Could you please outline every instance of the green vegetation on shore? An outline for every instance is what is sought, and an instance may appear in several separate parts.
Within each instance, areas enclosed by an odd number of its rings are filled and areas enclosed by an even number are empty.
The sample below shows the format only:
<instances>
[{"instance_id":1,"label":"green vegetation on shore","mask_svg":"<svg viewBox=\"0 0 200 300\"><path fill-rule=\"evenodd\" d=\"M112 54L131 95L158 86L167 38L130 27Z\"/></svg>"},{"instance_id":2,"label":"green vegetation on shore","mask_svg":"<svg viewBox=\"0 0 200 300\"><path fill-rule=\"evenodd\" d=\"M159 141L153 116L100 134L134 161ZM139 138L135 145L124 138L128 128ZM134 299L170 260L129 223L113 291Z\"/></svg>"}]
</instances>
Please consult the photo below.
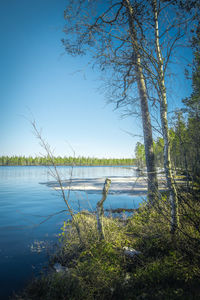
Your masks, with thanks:
<instances>
[{"instance_id":1,"label":"green vegetation on shore","mask_svg":"<svg viewBox=\"0 0 200 300\"><path fill-rule=\"evenodd\" d=\"M182 169L186 173L191 173L196 176L199 176L200 172L200 161L199 157L200 149L200 122L199 115L192 115L192 113L188 114L188 118L186 120L183 111L180 111L174 114L174 125L170 128L169 133L169 137L171 148L171 161L173 170ZM158 137L153 143L156 167L163 167L164 163L164 140L162 137ZM145 147L143 143L137 142L135 150L136 164L139 168L143 168L146 164L145 155ZM185 107L189 110L191 108Z\"/></svg>"},{"instance_id":2,"label":"green vegetation on shore","mask_svg":"<svg viewBox=\"0 0 200 300\"><path fill-rule=\"evenodd\" d=\"M105 239L101 240L98 235L96 218L94 214L83 212L76 215L72 223L64 223L60 236L61 247L57 254L52 258L50 264L52 268L56 262L67 268L62 272L51 271L36 279L29 284L21 295L15 297L19 300L24 300L81 299L127 299L169 300L179 299L184 300L199 299L200 291L200 229L199 225L200 213L200 197L192 193L186 193L179 190L180 214L180 227L175 236L170 234L169 229L170 210L168 201L164 195L157 206L149 208L144 204L133 216L124 221L110 217L103 217L104 233ZM136 249L140 253L132 257L126 255L124 247ZM77 223L80 229L80 237L76 231Z\"/></svg>"},{"instance_id":3,"label":"green vegetation on shore","mask_svg":"<svg viewBox=\"0 0 200 300\"><path fill-rule=\"evenodd\" d=\"M131 158L102 158L78 157L63 157L57 156L59 157L54 157L54 162L56 165L83 166L107 166L128 165L134 165L135 163L135 159ZM20 156L1 156L0 159L0 166L31 166L46 165L50 165L52 164L48 157L34 157L28 156L30 157Z\"/></svg>"}]
</instances>

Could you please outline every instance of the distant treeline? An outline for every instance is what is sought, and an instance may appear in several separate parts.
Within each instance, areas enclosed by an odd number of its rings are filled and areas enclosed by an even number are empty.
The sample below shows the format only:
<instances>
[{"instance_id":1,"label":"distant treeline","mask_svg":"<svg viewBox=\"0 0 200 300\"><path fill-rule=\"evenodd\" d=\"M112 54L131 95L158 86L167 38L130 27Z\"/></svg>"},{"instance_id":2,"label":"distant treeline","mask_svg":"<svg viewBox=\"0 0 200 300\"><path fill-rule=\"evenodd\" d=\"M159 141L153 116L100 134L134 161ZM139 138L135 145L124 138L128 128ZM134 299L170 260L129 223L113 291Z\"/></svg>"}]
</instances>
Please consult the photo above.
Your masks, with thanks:
<instances>
[{"instance_id":1,"label":"distant treeline","mask_svg":"<svg viewBox=\"0 0 200 300\"><path fill-rule=\"evenodd\" d=\"M57 156L59 157L54 157L54 163L57 165L63 165L90 166L104 166L109 165L107 166L116 165L134 165L135 163L135 159L127 158L118 159L112 158L101 158L79 157L63 157ZM1 156L0 159L0 165L3 166L29 166L48 165L52 165L52 164L51 160L47 157L34 157L28 156L30 157L20 156Z\"/></svg>"},{"instance_id":2,"label":"distant treeline","mask_svg":"<svg viewBox=\"0 0 200 300\"><path fill-rule=\"evenodd\" d=\"M191 109L188 103L188 107L189 114L188 118L180 111L175 114L173 118L174 124L169 131L169 137L171 152L171 159L172 169L177 170L181 170L187 174L191 174L195 178L200 176L200 110L198 105L199 114L197 111ZM163 168L164 166L164 141L162 137L158 137L153 144L156 166ZM146 166L145 151L145 147L143 143L138 142L135 149L136 165L141 169ZM186 113L188 111L185 109Z\"/></svg>"}]
</instances>

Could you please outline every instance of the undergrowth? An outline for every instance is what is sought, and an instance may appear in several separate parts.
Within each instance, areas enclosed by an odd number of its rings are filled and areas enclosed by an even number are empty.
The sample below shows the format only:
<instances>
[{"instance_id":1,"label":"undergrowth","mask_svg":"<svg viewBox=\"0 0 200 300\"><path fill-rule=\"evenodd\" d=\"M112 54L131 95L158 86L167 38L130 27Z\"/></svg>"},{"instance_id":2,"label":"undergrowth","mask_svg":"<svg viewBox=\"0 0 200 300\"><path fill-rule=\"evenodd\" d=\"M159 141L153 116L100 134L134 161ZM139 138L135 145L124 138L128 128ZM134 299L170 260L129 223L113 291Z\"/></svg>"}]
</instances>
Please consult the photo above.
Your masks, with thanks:
<instances>
[{"instance_id":1,"label":"undergrowth","mask_svg":"<svg viewBox=\"0 0 200 300\"><path fill-rule=\"evenodd\" d=\"M172 236L169 229L169 205L164 196L157 206L152 209L143 204L134 215L123 222L119 219L110 217L103 217L104 240L99 240L98 235L95 215L85 212L77 214L74 220L79 226L81 234L81 242L73 223L65 222L61 230L60 241L62 246L52 259L50 265L56 262L68 267L68 272L62 273L51 272L36 279L29 284L21 295L14 297L19 300L36 300L99 299L131 299L139 300L146 299L151 300L200 299L200 205L198 197L188 193L179 195L180 217L180 226L176 234ZM134 248L142 253L131 258L125 255L123 247Z\"/></svg>"}]
</instances>

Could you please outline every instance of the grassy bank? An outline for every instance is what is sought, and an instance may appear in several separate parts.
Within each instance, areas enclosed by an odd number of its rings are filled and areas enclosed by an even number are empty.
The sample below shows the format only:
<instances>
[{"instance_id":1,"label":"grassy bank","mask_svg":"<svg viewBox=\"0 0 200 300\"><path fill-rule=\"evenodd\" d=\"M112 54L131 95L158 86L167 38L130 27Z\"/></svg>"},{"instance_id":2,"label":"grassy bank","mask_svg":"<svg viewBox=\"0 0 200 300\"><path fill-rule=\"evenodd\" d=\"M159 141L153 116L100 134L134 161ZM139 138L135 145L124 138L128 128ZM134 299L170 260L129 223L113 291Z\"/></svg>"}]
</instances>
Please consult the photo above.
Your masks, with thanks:
<instances>
[{"instance_id":1,"label":"grassy bank","mask_svg":"<svg viewBox=\"0 0 200 300\"><path fill-rule=\"evenodd\" d=\"M167 299L200 299L200 209L199 194L180 192L179 196L180 208L180 226L175 236L171 235L169 231L169 206L164 196L157 206L150 209L144 204L132 217L126 220L103 217L103 222L105 239L100 241L97 229L96 216L86 212L77 214L73 222L64 224L61 230L60 241L62 246L56 255L52 258L50 265L57 263L68 268L63 272L54 272L51 267L48 275L44 275L30 283L21 296L16 296L15 299L27 300L78 299ZM133 248L141 252L133 257L127 256L124 247ZM77 233L76 227L77 223L80 229L80 237Z\"/></svg>"}]
</instances>

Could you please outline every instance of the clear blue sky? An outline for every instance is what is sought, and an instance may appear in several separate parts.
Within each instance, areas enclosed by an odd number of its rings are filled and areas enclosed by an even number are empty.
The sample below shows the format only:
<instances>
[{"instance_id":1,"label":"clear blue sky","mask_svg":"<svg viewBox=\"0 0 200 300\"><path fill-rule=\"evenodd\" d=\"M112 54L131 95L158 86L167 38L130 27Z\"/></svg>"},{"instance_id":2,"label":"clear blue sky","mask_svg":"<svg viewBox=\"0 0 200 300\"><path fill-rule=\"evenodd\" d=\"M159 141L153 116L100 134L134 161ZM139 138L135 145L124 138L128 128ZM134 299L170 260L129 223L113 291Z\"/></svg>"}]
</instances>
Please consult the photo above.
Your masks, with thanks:
<instances>
[{"instance_id":1,"label":"clear blue sky","mask_svg":"<svg viewBox=\"0 0 200 300\"><path fill-rule=\"evenodd\" d=\"M104 157L133 157L136 141L143 141L137 137L132 137L123 131L128 131L141 136L141 127L138 121L132 118L120 119L120 112L113 112L113 106L104 105L106 101L103 95L98 92L98 87L102 84L98 81L99 75L87 67L87 58L75 58L65 55L61 40L64 36L63 29L64 24L63 13L67 1L61 0L0 0L0 29L1 37L0 60L0 87L1 91L0 102L0 155L37 155L42 152L37 140L34 136L29 121L35 119L39 127L43 128L44 136L55 150L55 155L71 155L72 153L68 144L69 142L77 155ZM190 84L185 82L184 86L180 84L177 89L173 91L170 109L174 109L182 96L190 93Z\"/></svg>"}]
</instances>

